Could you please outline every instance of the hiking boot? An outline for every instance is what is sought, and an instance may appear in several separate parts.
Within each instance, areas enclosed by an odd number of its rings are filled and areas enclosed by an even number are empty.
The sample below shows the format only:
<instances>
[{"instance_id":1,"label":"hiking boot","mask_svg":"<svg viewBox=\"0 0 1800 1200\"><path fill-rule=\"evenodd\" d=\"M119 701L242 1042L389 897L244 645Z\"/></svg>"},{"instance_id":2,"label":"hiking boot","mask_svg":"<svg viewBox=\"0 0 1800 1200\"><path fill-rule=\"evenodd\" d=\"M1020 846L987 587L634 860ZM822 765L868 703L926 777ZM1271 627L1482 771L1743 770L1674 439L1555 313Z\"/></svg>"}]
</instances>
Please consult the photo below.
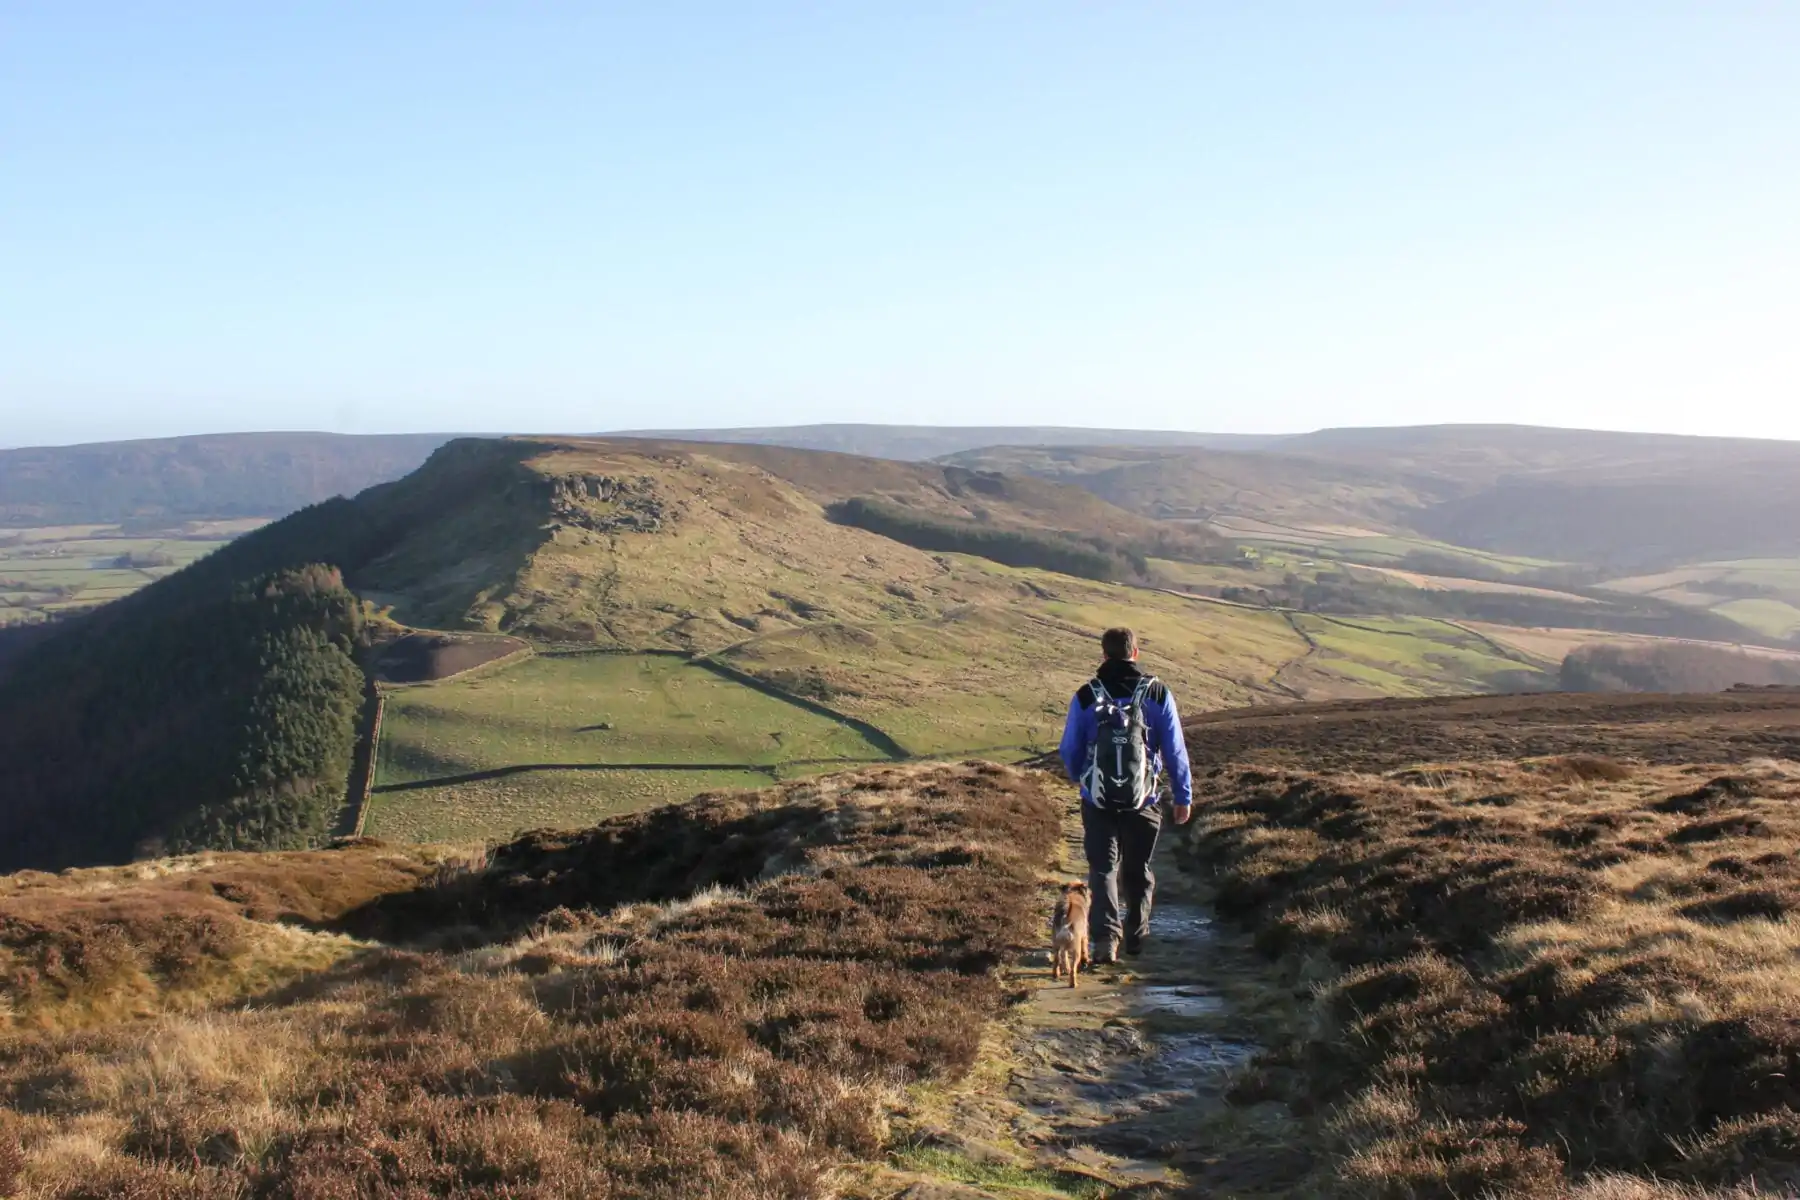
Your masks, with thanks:
<instances>
[{"instance_id":1,"label":"hiking boot","mask_svg":"<svg viewBox=\"0 0 1800 1200\"><path fill-rule=\"evenodd\" d=\"M1126 958L1135 958L1143 952L1143 940L1139 938L1128 938L1124 940L1123 952Z\"/></svg>"},{"instance_id":2,"label":"hiking boot","mask_svg":"<svg viewBox=\"0 0 1800 1200\"><path fill-rule=\"evenodd\" d=\"M1104 966L1117 964L1119 960L1118 955L1112 946L1095 947L1091 953L1090 966Z\"/></svg>"}]
</instances>

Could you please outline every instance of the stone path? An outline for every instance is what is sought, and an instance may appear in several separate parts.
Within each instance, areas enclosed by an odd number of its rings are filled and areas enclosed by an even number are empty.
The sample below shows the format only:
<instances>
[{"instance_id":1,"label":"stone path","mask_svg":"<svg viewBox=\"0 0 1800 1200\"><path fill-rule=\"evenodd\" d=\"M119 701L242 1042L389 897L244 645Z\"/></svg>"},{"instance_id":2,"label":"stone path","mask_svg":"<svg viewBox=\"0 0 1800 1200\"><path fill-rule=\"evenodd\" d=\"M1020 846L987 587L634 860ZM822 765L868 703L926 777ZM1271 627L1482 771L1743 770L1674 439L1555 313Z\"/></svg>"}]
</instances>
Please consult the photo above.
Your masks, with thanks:
<instances>
[{"instance_id":1,"label":"stone path","mask_svg":"<svg viewBox=\"0 0 1800 1200\"><path fill-rule=\"evenodd\" d=\"M1221 968L1221 953L1211 917L1169 854L1159 853L1158 887L1150 937L1141 956L1085 975L1076 989L1050 979L1048 953L1030 956L1021 971L1022 981L1034 991L1020 1014L1015 1043L1016 1065L1007 1090L1019 1109L1013 1124L1018 1143L1036 1148L1042 1162L1084 1170L1120 1184L1179 1186L1182 1165L1195 1157L1194 1136L1206 1119L1227 1107L1223 1096L1234 1072L1252 1059L1257 1048L1233 1028L1228 1003L1207 981ZM1063 865L1072 877L1082 869L1078 841L1072 840Z\"/></svg>"},{"instance_id":2,"label":"stone path","mask_svg":"<svg viewBox=\"0 0 1800 1200\"><path fill-rule=\"evenodd\" d=\"M1234 1105L1225 1098L1236 1076L1258 1051L1241 1001L1256 1004L1272 995L1263 964L1215 926L1199 884L1182 870L1172 822L1157 856L1158 888L1150 938L1141 957L1085 973L1076 989L1052 978L1048 941L1028 952L1009 977L1022 1001L993 1037L974 1075L918 1115L907 1134L917 1148L910 1159L866 1194L905 1200L968 1200L1033 1197L1278 1196L1300 1181L1312 1163L1300 1124L1279 1104ZM1045 879L1045 915L1056 887L1085 873L1074 813L1056 877Z\"/></svg>"}]
</instances>

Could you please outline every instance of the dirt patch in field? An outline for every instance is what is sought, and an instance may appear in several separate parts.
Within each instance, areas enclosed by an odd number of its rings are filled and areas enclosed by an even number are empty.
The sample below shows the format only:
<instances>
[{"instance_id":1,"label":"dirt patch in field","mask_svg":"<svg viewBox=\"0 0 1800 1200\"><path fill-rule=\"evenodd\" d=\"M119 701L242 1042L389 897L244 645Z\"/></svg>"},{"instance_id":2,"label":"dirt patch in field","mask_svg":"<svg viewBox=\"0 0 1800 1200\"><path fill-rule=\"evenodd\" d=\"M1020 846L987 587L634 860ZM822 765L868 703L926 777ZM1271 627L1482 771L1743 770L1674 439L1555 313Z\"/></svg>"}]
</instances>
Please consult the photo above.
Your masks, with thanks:
<instances>
[{"instance_id":1,"label":"dirt patch in field","mask_svg":"<svg viewBox=\"0 0 1800 1200\"><path fill-rule=\"evenodd\" d=\"M374 675L379 682L389 684L412 684L445 680L528 649L528 644L520 639L498 635L425 633L409 633L385 645L375 660Z\"/></svg>"}]
</instances>

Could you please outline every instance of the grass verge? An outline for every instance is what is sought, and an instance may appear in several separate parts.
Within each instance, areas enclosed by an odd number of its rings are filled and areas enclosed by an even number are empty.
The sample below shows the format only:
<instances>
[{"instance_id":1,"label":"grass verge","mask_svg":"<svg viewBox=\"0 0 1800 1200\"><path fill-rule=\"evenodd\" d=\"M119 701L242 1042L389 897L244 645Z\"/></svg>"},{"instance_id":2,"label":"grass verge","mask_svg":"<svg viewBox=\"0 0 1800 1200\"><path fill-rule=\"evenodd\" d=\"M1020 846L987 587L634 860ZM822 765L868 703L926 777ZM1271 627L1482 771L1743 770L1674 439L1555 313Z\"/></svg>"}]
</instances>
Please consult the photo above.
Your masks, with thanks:
<instances>
[{"instance_id":1,"label":"grass verge","mask_svg":"<svg viewBox=\"0 0 1800 1200\"><path fill-rule=\"evenodd\" d=\"M937 1179L981 1188L1003 1196L1066 1198L1070 1200L1101 1200L1114 1191L1101 1181L1082 1174L1000 1163L980 1162L945 1147L905 1147L893 1155L894 1164L903 1170Z\"/></svg>"}]
</instances>

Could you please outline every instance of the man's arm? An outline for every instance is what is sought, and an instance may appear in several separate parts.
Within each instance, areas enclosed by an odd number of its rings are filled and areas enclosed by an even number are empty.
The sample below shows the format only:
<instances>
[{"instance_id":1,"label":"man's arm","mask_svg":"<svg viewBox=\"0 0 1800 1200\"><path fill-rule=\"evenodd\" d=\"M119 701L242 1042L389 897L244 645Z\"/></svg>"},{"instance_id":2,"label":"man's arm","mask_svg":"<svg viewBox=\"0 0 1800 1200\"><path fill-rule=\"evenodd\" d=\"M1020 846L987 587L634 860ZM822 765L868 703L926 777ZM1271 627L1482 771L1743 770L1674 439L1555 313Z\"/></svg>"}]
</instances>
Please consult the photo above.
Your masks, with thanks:
<instances>
[{"instance_id":1,"label":"man's arm","mask_svg":"<svg viewBox=\"0 0 1800 1200\"><path fill-rule=\"evenodd\" d=\"M1192 805L1192 781L1190 761L1174 695L1164 687L1164 703L1159 706L1156 727L1158 746L1165 768L1169 771L1178 823L1187 820L1185 813Z\"/></svg>"},{"instance_id":2,"label":"man's arm","mask_svg":"<svg viewBox=\"0 0 1800 1200\"><path fill-rule=\"evenodd\" d=\"M1083 711L1079 691L1071 700L1059 749L1059 755L1071 782L1079 782L1079 777L1086 767L1089 747L1083 719Z\"/></svg>"}]
</instances>

